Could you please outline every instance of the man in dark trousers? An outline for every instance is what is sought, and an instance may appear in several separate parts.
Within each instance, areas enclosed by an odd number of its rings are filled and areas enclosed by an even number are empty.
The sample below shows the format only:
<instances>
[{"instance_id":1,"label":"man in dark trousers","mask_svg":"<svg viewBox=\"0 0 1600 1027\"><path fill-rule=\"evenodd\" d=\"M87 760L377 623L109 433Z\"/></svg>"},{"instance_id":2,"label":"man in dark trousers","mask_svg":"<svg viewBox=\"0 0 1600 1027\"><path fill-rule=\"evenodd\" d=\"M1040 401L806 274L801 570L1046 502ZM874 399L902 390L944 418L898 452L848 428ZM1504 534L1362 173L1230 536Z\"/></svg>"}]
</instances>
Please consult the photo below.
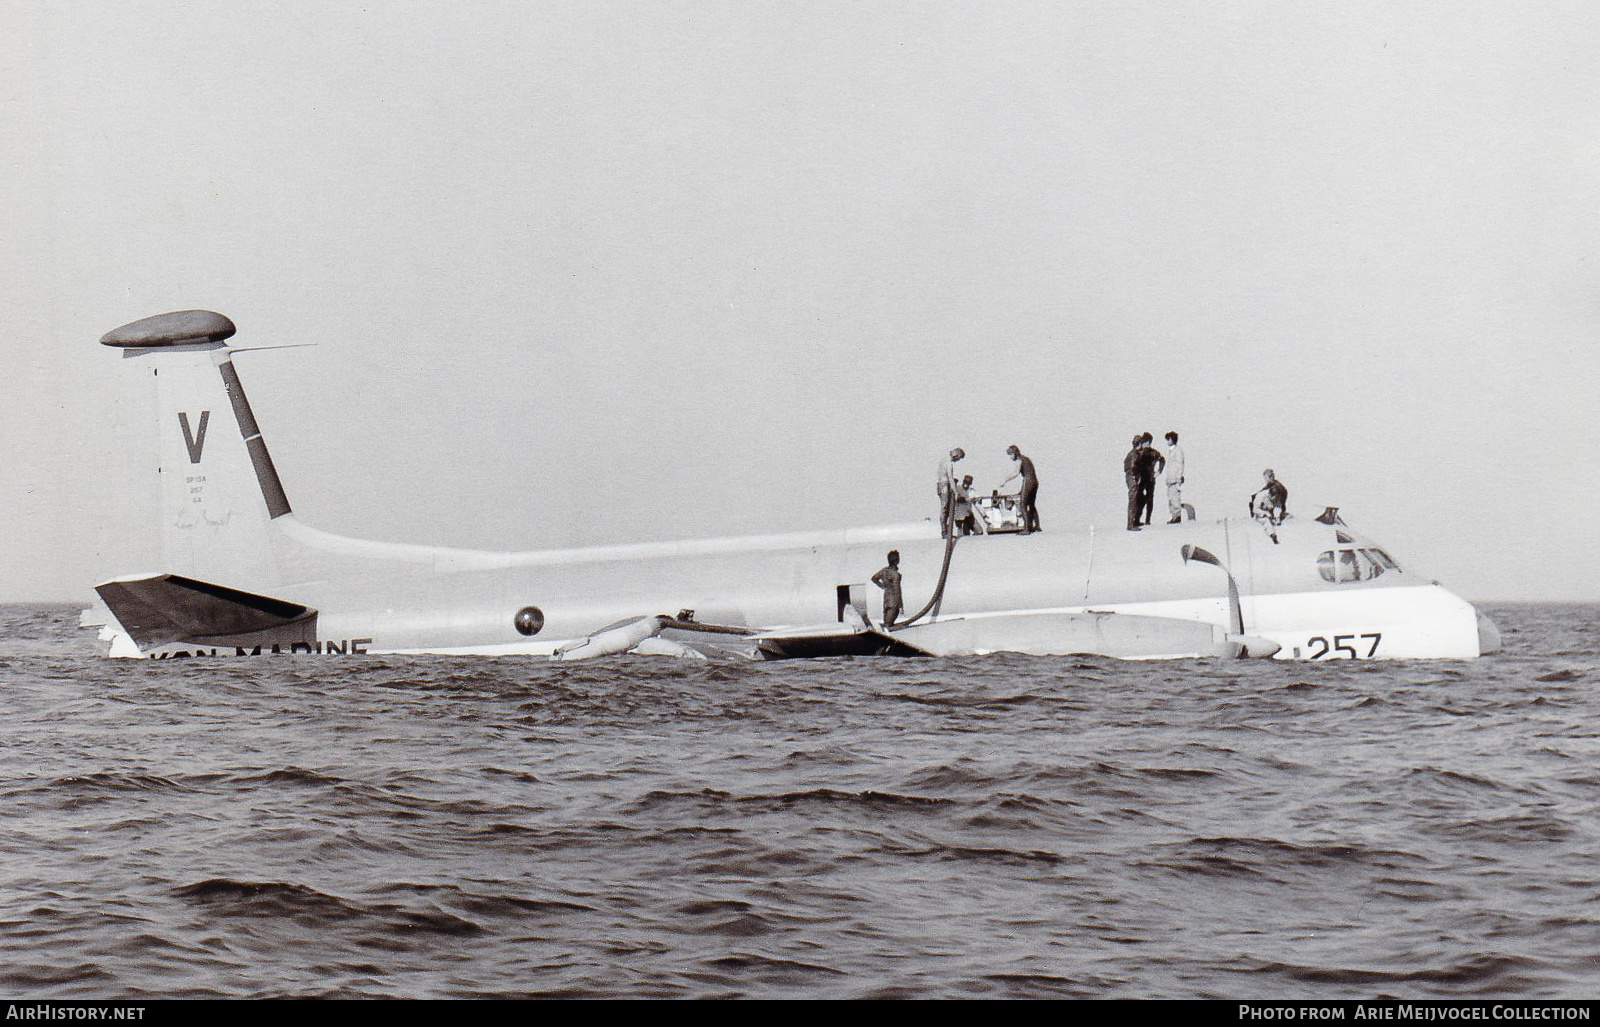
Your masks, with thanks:
<instances>
[{"instance_id":1,"label":"man in dark trousers","mask_svg":"<svg viewBox=\"0 0 1600 1027\"><path fill-rule=\"evenodd\" d=\"M1022 479L1020 498L1021 507L1020 514L1022 529L1020 533L1025 535L1042 530L1036 506L1036 497L1038 489L1038 477L1033 463L1030 458L1021 453L1017 445L1010 445L1006 451L1011 458L1019 462L1018 473Z\"/></svg>"},{"instance_id":2,"label":"man in dark trousers","mask_svg":"<svg viewBox=\"0 0 1600 1027\"><path fill-rule=\"evenodd\" d=\"M1127 531L1140 531L1140 456L1142 435L1135 435L1132 440L1132 447L1124 459L1125 482L1128 488L1128 500Z\"/></svg>"},{"instance_id":3,"label":"man in dark trousers","mask_svg":"<svg viewBox=\"0 0 1600 1027\"><path fill-rule=\"evenodd\" d=\"M890 550L887 555L888 564L871 578L872 582L884 590L883 611L883 627L887 628L892 627L902 611L903 604L902 591L902 577L899 567L900 553L896 550Z\"/></svg>"},{"instance_id":4,"label":"man in dark trousers","mask_svg":"<svg viewBox=\"0 0 1600 1027\"><path fill-rule=\"evenodd\" d=\"M1142 434L1139 452L1139 509L1140 519L1143 525L1150 525L1152 519L1155 484L1158 473L1165 467L1166 459L1153 445L1153 436L1147 432Z\"/></svg>"}]
</instances>

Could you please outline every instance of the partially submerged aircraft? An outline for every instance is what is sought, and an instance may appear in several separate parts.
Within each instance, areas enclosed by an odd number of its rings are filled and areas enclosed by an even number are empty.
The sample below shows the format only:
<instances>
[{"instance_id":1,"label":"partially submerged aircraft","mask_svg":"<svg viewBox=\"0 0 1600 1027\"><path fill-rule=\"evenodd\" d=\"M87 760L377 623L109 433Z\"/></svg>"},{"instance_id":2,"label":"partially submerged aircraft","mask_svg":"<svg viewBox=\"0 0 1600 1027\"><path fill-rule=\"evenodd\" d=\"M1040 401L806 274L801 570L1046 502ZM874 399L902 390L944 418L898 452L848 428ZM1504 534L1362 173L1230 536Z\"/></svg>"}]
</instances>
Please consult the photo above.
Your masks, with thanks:
<instances>
[{"instance_id":1,"label":"partially submerged aircraft","mask_svg":"<svg viewBox=\"0 0 1600 1027\"><path fill-rule=\"evenodd\" d=\"M944 540L933 522L885 527L518 552L491 552L361 540L322 532L297 521L232 362L234 323L219 313L195 310L156 315L115 329L100 339L155 387L159 420L163 565L158 572L122 576L95 587L104 604L85 613L118 657L240 656L266 654L461 654L578 659L620 653L703 655L720 652L774 658L844 655L1093 654L1131 659L1253 656L1304 659L1471 658L1499 647L1494 625L1445 588L1405 571L1381 546L1349 529L1331 508L1318 519L1290 519L1269 532L1249 518L1161 525L1139 532L996 534ZM934 585L919 613L893 626L873 619L879 590L866 582L896 548L909 582Z\"/></svg>"}]
</instances>

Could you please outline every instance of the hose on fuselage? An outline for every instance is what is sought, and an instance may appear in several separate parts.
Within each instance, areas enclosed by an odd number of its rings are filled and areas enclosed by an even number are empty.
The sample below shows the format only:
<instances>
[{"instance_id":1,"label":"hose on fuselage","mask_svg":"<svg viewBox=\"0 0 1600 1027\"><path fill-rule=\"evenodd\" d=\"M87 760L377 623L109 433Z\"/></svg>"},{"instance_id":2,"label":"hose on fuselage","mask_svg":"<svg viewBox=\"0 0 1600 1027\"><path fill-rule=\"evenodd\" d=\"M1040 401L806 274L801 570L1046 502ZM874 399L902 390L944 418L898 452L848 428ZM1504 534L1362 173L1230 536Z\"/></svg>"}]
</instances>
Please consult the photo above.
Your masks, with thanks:
<instances>
[{"instance_id":1,"label":"hose on fuselage","mask_svg":"<svg viewBox=\"0 0 1600 1027\"><path fill-rule=\"evenodd\" d=\"M946 544L938 583L928 603L916 614L891 626L884 626L889 630L909 626L926 615L940 603L946 583L952 556L958 537L956 532L953 528Z\"/></svg>"}]
</instances>

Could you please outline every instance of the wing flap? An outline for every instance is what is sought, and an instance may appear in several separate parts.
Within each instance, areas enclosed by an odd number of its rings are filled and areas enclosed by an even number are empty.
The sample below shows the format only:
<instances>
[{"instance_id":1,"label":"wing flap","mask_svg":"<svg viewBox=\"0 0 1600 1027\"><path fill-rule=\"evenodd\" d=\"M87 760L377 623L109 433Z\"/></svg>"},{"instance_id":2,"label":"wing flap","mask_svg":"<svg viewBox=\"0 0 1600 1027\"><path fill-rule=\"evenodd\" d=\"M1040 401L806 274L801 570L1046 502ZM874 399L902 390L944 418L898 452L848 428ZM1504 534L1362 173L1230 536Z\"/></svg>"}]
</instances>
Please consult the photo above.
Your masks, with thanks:
<instances>
[{"instance_id":1,"label":"wing flap","mask_svg":"<svg viewBox=\"0 0 1600 1027\"><path fill-rule=\"evenodd\" d=\"M839 625L766 632L752 637L758 655L767 660L840 656L928 656L932 653L897 636L870 628Z\"/></svg>"}]
</instances>

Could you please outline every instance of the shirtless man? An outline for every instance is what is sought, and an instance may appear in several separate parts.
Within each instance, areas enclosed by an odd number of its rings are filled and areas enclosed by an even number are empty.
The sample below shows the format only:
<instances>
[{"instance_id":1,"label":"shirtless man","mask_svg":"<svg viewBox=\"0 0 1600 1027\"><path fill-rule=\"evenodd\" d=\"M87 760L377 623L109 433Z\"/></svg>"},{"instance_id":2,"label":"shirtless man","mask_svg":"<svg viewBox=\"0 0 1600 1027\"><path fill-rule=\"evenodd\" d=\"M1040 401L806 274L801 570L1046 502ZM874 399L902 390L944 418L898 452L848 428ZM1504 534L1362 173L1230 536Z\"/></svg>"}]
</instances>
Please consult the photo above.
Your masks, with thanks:
<instances>
[{"instance_id":1,"label":"shirtless man","mask_svg":"<svg viewBox=\"0 0 1600 1027\"><path fill-rule=\"evenodd\" d=\"M883 611L883 624L885 628L892 627L903 609L902 585L902 576L899 567L900 553L896 550L890 550L887 555L887 565L871 577L872 582L884 590Z\"/></svg>"}]
</instances>

